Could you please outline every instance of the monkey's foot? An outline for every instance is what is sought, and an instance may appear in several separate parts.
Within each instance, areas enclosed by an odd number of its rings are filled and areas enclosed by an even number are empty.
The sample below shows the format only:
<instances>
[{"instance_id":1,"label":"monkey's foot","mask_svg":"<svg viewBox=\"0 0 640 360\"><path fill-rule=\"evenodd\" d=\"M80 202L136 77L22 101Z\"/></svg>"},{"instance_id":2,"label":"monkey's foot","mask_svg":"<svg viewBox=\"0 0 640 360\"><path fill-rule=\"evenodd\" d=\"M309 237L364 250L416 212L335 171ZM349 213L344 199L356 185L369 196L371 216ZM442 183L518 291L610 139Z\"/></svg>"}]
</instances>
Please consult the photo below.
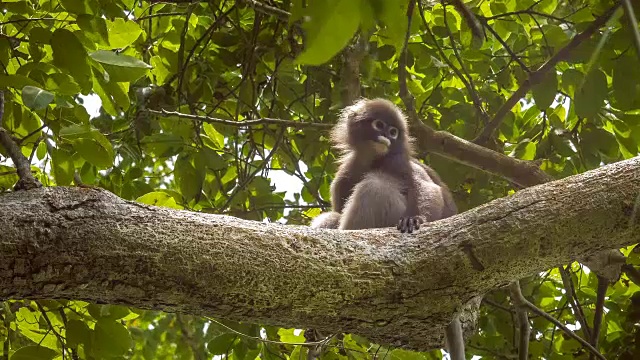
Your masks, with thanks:
<instances>
[{"instance_id":1,"label":"monkey's foot","mask_svg":"<svg viewBox=\"0 0 640 360\"><path fill-rule=\"evenodd\" d=\"M417 230L419 229L421 221L421 218L418 216L405 216L407 217L402 217L399 221L397 228L399 230L403 233L407 232L408 233L412 233L414 229Z\"/></svg>"}]
</instances>

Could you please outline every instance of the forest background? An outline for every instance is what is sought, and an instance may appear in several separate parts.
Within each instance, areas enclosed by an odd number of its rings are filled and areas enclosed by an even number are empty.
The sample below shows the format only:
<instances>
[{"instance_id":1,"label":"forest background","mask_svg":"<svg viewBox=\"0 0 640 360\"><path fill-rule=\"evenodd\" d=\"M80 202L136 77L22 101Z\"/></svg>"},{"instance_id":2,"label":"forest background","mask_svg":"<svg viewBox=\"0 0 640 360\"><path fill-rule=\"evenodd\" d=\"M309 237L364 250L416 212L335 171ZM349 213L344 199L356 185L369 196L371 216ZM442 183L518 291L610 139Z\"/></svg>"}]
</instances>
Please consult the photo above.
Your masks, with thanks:
<instances>
[{"instance_id":1,"label":"forest background","mask_svg":"<svg viewBox=\"0 0 640 360\"><path fill-rule=\"evenodd\" d=\"M327 135L342 108L362 96L388 98L406 111L421 160L433 167L450 187L461 213L518 192L523 188L565 178L636 157L640 143L640 6L629 0L500 0L496 1L286 0L135 1L131 0L4 0L0 5L0 110L0 185L6 205L32 191L58 186L99 187L129 201L175 209L226 215L259 222L304 225L330 206L329 187L336 170L336 157ZM290 328L204 316L159 311L163 304L100 303L87 298L49 300L48 295L65 293L59 288L34 288L30 297L16 290L17 262L8 255L18 248L6 227L0 243L0 356L6 359L100 359L104 358L273 360L301 358L419 360L443 357L439 349L410 350L347 333L314 337L313 330ZM497 287L483 297L476 329L467 340L467 356L486 359L529 358L639 358L640 279L638 254L630 245L608 257L608 272L594 272L581 261L561 263L520 280L519 287ZM73 253L77 249L56 244L41 247L39 255ZM550 214L559 218L571 215L569 210ZM304 272L303 264L287 271ZM593 202L608 202L596 194Z\"/></svg>"}]
</instances>

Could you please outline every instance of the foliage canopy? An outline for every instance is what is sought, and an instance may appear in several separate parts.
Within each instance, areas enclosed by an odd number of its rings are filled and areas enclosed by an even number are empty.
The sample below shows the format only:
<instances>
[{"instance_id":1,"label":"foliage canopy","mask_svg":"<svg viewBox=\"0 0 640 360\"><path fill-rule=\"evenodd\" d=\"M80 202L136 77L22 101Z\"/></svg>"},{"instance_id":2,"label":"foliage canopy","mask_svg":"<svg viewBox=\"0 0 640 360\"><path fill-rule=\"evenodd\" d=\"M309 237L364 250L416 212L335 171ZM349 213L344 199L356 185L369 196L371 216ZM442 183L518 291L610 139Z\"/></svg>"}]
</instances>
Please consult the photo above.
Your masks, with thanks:
<instances>
[{"instance_id":1,"label":"foliage canopy","mask_svg":"<svg viewBox=\"0 0 640 360\"><path fill-rule=\"evenodd\" d=\"M102 187L125 199L162 206L231 215L252 220L305 224L329 204L329 186L337 166L325 131L335 122L339 109L356 96L385 97L405 108L404 89L413 97L417 116L426 126L469 140L484 138L482 145L510 157L537 162L548 175L558 179L637 155L640 142L640 80L638 24L629 22L631 11L611 0L467 1L484 34L479 38L454 2L378 0L163 1L105 0L4 0L0 5L0 85L6 99L0 126L8 131L30 162L33 175L46 186L72 185L75 177L84 184ZM12 359L97 358L209 358L217 354L238 360L306 357L305 336L298 331L76 301L8 300L2 303L0 333L4 354ZM596 314L597 276L578 263L520 281L526 299L589 339ZM640 288L625 274L608 288L598 350L611 359L638 356L637 326ZM476 335L468 342L467 353L487 358L506 358L517 354L517 331L508 292L498 289L485 297ZM513 192L517 189L506 180L420 149L420 154L451 187L461 212ZM441 358L440 350L422 353L381 347L351 333L330 338L321 359L364 359L381 356L393 360ZM588 351L545 319L538 316L529 318L532 329L529 351L531 358L588 358ZM6 148L0 145L0 188L8 192L19 179ZM640 259L635 251L624 249L630 274ZM589 28L606 12L612 13L601 27ZM256 336L283 343L256 341ZM405 72L406 90L398 75ZM96 102L100 112L89 113Z\"/></svg>"}]
</instances>

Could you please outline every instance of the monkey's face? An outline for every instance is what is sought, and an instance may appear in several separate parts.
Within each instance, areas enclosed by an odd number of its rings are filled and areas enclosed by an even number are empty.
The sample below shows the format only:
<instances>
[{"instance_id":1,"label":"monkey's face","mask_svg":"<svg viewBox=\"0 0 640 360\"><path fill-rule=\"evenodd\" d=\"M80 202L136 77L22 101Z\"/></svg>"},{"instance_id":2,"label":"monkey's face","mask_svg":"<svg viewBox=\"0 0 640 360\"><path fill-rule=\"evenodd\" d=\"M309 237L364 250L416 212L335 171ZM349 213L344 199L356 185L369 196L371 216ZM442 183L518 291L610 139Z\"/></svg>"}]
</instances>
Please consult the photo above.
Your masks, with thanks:
<instances>
[{"instance_id":1,"label":"monkey's face","mask_svg":"<svg viewBox=\"0 0 640 360\"><path fill-rule=\"evenodd\" d=\"M399 136L399 132L398 128L379 119L373 119L370 123L372 130L372 134L371 145L375 153L379 156L383 156L387 154L396 142Z\"/></svg>"},{"instance_id":2,"label":"monkey's face","mask_svg":"<svg viewBox=\"0 0 640 360\"><path fill-rule=\"evenodd\" d=\"M403 142L401 130L396 126L395 122L385 117L364 117L354 124L350 132L351 142L352 146L366 153L372 154L376 157L384 156L390 153L396 153L403 150Z\"/></svg>"},{"instance_id":3,"label":"monkey's face","mask_svg":"<svg viewBox=\"0 0 640 360\"><path fill-rule=\"evenodd\" d=\"M335 127L332 134L334 142L342 148L357 152L363 155L378 157L396 154L408 153L409 147L406 121L401 111L392 102L382 99L362 100L344 110L341 120L343 126Z\"/></svg>"}]
</instances>

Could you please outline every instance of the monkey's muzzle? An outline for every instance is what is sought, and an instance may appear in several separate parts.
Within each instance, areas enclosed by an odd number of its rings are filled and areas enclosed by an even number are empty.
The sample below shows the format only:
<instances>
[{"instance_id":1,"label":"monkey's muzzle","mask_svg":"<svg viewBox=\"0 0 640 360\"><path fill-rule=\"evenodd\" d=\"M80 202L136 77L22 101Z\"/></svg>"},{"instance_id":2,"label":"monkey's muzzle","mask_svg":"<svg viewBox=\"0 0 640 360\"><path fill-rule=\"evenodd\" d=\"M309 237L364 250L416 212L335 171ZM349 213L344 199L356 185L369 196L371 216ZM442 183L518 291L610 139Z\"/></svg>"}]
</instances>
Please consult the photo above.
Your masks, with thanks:
<instances>
[{"instance_id":1,"label":"monkey's muzzle","mask_svg":"<svg viewBox=\"0 0 640 360\"><path fill-rule=\"evenodd\" d=\"M383 155L387 153L389 149L391 143L389 139L383 136L378 136L376 140L373 142L373 146L376 153L380 155Z\"/></svg>"}]
</instances>

